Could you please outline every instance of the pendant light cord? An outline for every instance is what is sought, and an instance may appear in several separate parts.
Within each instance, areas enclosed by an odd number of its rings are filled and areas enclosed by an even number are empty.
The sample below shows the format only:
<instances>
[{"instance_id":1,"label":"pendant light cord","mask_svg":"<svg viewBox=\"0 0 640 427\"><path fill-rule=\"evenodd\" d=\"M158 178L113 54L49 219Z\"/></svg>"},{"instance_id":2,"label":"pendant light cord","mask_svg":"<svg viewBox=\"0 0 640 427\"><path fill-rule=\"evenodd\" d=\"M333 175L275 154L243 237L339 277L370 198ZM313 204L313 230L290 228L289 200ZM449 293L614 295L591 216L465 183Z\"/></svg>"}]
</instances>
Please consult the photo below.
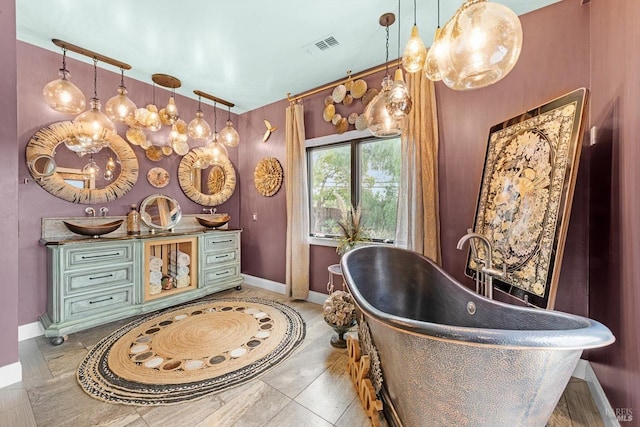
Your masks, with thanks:
<instances>
[{"instance_id":1,"label":"pendant light cord","mask_svg":"<svg viewBox=\"0 0 640 427\"><path fill-rule=\"evenodd\" d=\"M66 78L67 69L66 68L66 55L67 49L65 48L63 48L63 55L62 66L63 78Z\"/></svg>"},{"instance_id":2,"label":"pendant light cord","mask_svg":"<svg viewBox=\"0 0 640 427\"><path fill-rule=\"evenodd\" d=\"M386 47L385 66L385 76L389 75L388 71L389 53L389 26L388 24L385 26L386 30Z\"/></svg>"},{"instance_id":3,"label":"pendant light cord","mask_svg":"<svg viewBox=\"0 0 640 427\"><path fill-rule=\"evenodd\" d=\"M228 121L231 121L230 110L231 107L229 105L228 110Z\"/></svg>"},{"instance_id":4,"label":"pendant light cord","mask_svg":"<svg viewBox=\"0 0 640 427\"><path fill-rule=\"evenodd\" d=\"M437 28L440 28L440 0L437 0Z\"/></svg>"},{"instance_id":5,"label":"pendant light cord","mask_svg":"<svg viewBox=\"0 0 640 427\"><path fill-rule=\"evenodd\" d=\"M418 25L417 24L416 15L417 17L416 1L417 0L414 0L414 26Z\"/></svg>"},{"instance_id":6,"label":"pendant light cord","mask_svg":"<svg viewBox=\"0 0 640 427\"><path fill-rule=\"evenodd\" d=\"M198 111L201 111L201 96L199 96L198 99Z\"/></svg>"},{"instance_id":7,"label":"pendant light cord","mask_svg":"<svg viewBox=\"0 0 640 427\"><path fill-rule=\"evenodd\" d=\"M96 57L93 58L94 64L94 98L97 99L97 63L98 61Z\"/></svg>"},{"instance_id":8,"label":"pendant light cord","mask_svg":"<svg viewBox=\"0 0 640 427\"><path fill-rule=\"evenodd\" d=\"M124 87L124 68L121 68L121 87Z\"/></svg>"},{"instance_id":9,"label":"pendant light cord","mask_svg":"<svg viewBox=\"0 0 640 427\"><path fill-rule=\"evenodd\" d=\"M214 134L217 133L217 108L216 106L217 104L214 100Z\"/></svg>"},{"instance_id":10,"label":"pendant light cord","mask_svg":"<svg viewBox=\"0 0 640 427\"><path fill-rule=\"evenodd\" d=\"M401 2L402 1L398 0L398 35L397 46L398 62L397 67L399 70L401 62L400 47L401 24L400 26L401 19L401 15L400 11L401 7Z\"/></svg>"}]
</instances>

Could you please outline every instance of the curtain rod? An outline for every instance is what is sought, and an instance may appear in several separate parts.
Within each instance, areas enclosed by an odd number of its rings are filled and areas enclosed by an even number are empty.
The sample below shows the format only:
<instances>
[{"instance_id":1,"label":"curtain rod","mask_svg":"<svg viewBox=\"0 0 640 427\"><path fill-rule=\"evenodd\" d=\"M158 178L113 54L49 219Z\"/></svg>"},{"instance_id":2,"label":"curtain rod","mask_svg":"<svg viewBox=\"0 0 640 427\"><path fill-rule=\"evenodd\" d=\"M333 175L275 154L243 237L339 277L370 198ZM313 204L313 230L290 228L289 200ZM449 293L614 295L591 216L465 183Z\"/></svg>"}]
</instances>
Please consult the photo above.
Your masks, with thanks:
<instances>
[{"instance_id":1,"label":"curtain rod","mask_svg":"<svg viewBox=\"0 0 640 427\"><path fill-rule=\"evenodd\" d=\"M359 79L374 74L387 68L397 65L400 58L389 61L386 63L360 72L352 75L349 70L347 73L347 77L304 92L291 96L291 94L287 92L287 98L290 102L294 102L308 96L313 95L343 83L349 80L349 78L354 79Z\"/></svg>"},{"instance_id":2,"label":"curtain rod","mask_svg":"<svg viewBox=\"0 0 640 427\"><path fill-rule=\"evenodd\" d=\"M63 49L69 50L74 52L109 64L125 70L130 70L132 67L128 64L111 58L92 51L58 39L52 39L52 42L57 46Z\"/></svg>"}]
</instances>

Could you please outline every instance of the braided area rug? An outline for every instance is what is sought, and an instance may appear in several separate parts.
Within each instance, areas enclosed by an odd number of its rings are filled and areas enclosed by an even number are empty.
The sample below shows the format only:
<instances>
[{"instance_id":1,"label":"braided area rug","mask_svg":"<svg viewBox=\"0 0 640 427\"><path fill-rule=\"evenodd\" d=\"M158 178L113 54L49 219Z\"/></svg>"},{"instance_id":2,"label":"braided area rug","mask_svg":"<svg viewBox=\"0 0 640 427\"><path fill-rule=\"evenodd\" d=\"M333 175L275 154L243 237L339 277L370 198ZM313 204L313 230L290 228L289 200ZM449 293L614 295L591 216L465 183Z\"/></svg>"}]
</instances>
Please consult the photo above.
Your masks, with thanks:
<instances>
[{"instance_id":1,"label":"braided area rug","mask_svg":"<svg viewBox=\"0 0 640 427\"><path fill-rule=\"evenodd\" d=\"M84 391L93 397L108 402L132 405L170 405L198 399L206 395L239 385L257 377L284 360L305 338L305 325L299 313L291 307L278 302L257 298L224 298L182 305L145 316L122 327L103 339L91 349L78 368L77 379Z\"/></svg>"}]
</instances>

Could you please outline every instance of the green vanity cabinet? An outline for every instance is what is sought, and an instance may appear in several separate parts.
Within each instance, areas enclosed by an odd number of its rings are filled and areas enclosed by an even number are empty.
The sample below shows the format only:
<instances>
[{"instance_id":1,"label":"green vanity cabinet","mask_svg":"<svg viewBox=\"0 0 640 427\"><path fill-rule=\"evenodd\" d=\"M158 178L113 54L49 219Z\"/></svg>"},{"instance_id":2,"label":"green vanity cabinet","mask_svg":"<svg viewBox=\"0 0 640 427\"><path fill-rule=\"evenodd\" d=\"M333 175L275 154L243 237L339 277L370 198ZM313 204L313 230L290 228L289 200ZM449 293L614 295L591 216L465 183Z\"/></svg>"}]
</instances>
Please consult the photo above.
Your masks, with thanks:
<instances>
[{"instance_id":1,"label":"green vanity cabinet","mask_svg":"<svg viewBox=\"0 0 640 427\"><path fill-rule=\"evenodd\" d=\"M242 284L243 280L240 274L240 231L231 231L223 233L206 233L199 239L200 261L200 276L199 287L203 288L207 288L213 291L219 291L235 287L239 288Z\"/></svg>"},{"instance_id":2,"label":"green vanity cabinet","mask_svg":"<svg viewBox=\"0 0 640 427\"><path fill-rule=\"evenodd\" d=\"M47 311L41 318L46 336L51 337L54 344L60 344L64 335L136 314L136 305L140 300L139 286L140 276L139 264L141 243L133 239L113 242L97 242L56 245L47 246L48 280L48 298Z\"/></svg>"},{"instance_id":3,"label":"green vanity cabinet","mask_svg":"<svg viewBox=\"0 0 640 427\"><path fill-rule=\"evenodd\" d=\"M193 300L212 293L232 288L240 289L243 279L240 273L240 230L199 231L166 236L151 235L128 237L117 239L88 239L81 241L49 241L45 243L47 252L48 286L47 312L40 317L45 333L54 345L62 344L65 335L128 317L142 314ZM164 259L167 264L172 250L177 249L190 255L192 267L190 285L183 288L175 288L152 295L149 290L149 264L151 256ZM162 273L167 274L168 265L162 265Z\"/></svg>"}]
</instances>

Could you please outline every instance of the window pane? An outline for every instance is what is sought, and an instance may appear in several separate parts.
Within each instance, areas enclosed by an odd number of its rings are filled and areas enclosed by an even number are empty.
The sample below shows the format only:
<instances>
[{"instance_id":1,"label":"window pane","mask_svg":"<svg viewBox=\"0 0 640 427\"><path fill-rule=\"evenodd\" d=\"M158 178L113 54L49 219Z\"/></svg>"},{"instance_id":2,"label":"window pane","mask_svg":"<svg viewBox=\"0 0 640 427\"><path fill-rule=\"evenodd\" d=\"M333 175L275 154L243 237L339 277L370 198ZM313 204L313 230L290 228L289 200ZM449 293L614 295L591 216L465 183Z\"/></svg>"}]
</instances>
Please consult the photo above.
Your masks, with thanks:
<instances>
[{"instance_id":1,"label":"window pane","mask_svg":"<svg viewBox=\"0 0 640 427\"><path fill-rule=\"evenodd\" d=\"M359 164L360 172L358 178L360 182L359 197L362 213L363 225L371 239L393 241L395 237L396 218L401 164L401 146L399 138L388 139L368 140L359 145L360 160Z\"/></svg>"},{"instance_id":2,"label":"window pane","mask_svg":"<svg viewBox=\"0 0 640 427\"><path fill-rule=\"evenodd\" d=\"M335 193L339 194L347 203L350 199L351 177L351 152L349 143L317 148L309 151L310 199L311 209L310 218L310 232L315 235L339 235L339 230L336 220L340 218L340 213L337 203Z\"/></svg>"}]
</instances>

